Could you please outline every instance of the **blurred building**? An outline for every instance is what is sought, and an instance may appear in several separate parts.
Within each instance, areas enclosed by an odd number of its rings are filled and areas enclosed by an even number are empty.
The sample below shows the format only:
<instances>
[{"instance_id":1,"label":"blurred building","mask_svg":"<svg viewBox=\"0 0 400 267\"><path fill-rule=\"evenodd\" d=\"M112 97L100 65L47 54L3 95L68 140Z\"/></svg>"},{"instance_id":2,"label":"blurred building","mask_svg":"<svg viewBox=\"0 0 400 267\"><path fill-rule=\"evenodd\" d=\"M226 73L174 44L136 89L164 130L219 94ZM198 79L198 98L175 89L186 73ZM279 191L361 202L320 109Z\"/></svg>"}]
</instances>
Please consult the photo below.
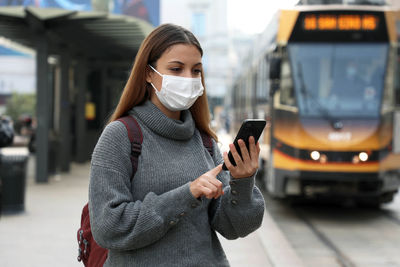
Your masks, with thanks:
<instances>
[{"instance_id":1,"label":"blurred building","mask_svg":"<svg viewBox=\"0 0 400 267\"><path fill-rule=\"evenodd\" d=\"M182 26L192 31L199 40L204 51L203 64L205 74L207 93L211 110L213 112L215 106L221 105L231 79L231 65L229 53L229 35L227 19L227 0L161 0L160 17L161 23L174 23Z\"/></svg>"},{"instance_id":2,"label":"blurred building","mask_svg":"<svg viewBox=\"0 0 400 267\"><path fill-rule=\"evenodd\" d=\"M34 93L36 84L35 69L35 61L34 52L29 49L23 48L0 37L0 94L11 94L12 92L29 93ZM4 112L2 109L0 113Z\"/></svg>"},{"instance_id":3,"label":"blurred building","mask_svg":"<svg viewBox=\"0 0 400 267\"><path fill-rule=\"evenodd\" d=\"M86 11L97 11L109 13L120 14L141 18L155 26L159 24L159 0L0 0L0 6L30 6L46 8L50 7L53 8L59 8L71 10Z\"/></svg>"},{"instance_id":4,"label":"blurred building","mask_svg":"<svg viewBox=\"0 0 400 267\"><path fill-rule=\"evenodd\" d=\"M396 8L400 8L400 0L387 0L387 2L391 5Z\"/></svg>"}]
</instances>

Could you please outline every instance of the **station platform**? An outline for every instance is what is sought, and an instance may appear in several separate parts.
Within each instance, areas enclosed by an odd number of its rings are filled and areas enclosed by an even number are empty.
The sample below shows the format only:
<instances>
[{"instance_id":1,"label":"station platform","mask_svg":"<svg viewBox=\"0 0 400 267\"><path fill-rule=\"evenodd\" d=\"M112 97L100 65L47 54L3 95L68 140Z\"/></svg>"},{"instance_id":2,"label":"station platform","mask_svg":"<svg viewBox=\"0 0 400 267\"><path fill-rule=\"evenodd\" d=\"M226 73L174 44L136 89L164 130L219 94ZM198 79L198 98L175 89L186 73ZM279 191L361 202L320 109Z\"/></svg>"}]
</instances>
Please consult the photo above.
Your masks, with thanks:
<instances>
[{"instance_id":1,"label":"station platform","mask_svg":"<svg viewBox=\"0 0 400 267\"><path fill-rule=\"evenodd\" d=\"M28 172L25 205L25 211L17 214L3 214L0 218L0 266L5 267L42 267L51 266L64 267L83 266L83 264L77 261L77 249L76 232L79 227L81 211L88 198L89 168L89 163L83 164L72 164L70 172L51 176L48 184L37 184L34 180L35 157L30 156L28 163ZM229 241L219 236L225 252L232 267L246 266L251 267L286 266L304 266L287 240L266 210L262 226L255 232L244 238Z\"/></svg>"}]
</instances>

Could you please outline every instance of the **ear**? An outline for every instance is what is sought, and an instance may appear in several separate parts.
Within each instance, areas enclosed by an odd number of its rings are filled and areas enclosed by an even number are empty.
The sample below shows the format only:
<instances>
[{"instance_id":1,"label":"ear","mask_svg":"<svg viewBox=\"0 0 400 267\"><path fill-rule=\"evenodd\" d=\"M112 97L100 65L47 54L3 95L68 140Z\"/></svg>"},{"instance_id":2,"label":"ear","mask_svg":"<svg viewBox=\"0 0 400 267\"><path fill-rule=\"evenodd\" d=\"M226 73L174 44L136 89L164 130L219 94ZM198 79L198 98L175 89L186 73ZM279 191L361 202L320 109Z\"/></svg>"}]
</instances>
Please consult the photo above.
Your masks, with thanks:
<instances>
[{"instance_id":1,"label":"ear","mask_svg":"<svg viewBox=\"0 0 400 267\"><path fill-rule=\"evenodd\" d=\"M150 67L146 66L146 81L149 83L153 82L152 81L152 76L154 72L152 71Z\"/></svg>"}]
</instances>

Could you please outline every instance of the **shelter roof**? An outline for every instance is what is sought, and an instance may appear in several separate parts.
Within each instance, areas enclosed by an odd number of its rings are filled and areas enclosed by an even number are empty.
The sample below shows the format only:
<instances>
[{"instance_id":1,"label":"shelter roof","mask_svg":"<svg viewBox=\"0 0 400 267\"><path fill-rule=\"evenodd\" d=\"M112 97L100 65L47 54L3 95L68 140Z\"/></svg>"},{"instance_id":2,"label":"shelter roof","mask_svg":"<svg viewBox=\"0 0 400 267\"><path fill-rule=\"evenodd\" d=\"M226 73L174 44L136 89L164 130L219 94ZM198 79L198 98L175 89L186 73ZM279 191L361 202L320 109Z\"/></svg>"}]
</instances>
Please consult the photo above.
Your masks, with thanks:
<instances>
[{"instance_id":1,"label":"shelter roof","mask_svg":"<svg viewBox=\"0 0 400 267\"><path fill-rule=\"evenodd\" d=\"M53 8L21 7L10 6L12 7L0 7L0 36L3 36L13 41L35 49L39 38L45 38L49 46L49 54L56 54L67 52L74 56L83 56L90 58L112 60L125 59L134 57L142 41L154 27L142 19L127 16L111 14L100 12L77 11Z\"/></svg>"}]
</instances>

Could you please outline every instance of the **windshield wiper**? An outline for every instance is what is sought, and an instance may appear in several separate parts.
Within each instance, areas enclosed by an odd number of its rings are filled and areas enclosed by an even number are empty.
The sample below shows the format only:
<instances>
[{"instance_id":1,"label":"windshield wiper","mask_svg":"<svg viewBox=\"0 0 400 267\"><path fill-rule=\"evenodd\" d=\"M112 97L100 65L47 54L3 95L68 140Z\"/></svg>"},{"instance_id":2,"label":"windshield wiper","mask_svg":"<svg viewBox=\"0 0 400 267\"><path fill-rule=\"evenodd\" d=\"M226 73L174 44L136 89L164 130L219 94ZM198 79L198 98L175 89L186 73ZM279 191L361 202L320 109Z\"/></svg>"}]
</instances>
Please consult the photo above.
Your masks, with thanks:
<instances>
[{"instance_id":1,"label":"windshield wiper","mask_svg":"<svg viewBox=\"0 0 400 267\"><path fill-rule=\"evenodd\" d=\"M308 112L308 106L309 102L307 101L311 100L312 104L316 105L315 106L322 116L323 119L327 120L334 129L341 129L343 125L340 121L334 119L326 108L323 106L321 104L316 98L307 88L304 79L302 68L302 65L299 61L298 66L298 71L297 75L300 80L300 92L305 100L305 110L307 114Z\"/></svg>"}]
</instances>

